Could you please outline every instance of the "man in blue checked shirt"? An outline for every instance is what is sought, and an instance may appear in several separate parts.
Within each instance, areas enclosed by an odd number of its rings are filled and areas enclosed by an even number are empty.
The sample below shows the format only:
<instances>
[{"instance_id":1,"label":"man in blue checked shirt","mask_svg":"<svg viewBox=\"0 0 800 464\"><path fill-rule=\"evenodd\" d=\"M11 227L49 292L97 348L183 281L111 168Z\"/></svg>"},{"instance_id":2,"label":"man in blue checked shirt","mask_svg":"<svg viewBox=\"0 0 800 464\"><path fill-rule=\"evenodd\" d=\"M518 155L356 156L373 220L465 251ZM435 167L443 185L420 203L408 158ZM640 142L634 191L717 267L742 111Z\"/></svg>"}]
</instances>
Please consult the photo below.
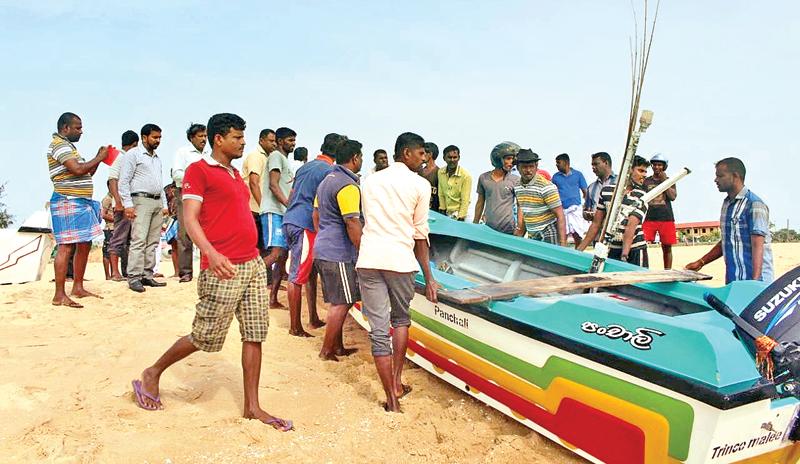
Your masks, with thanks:
<instances>
[{"instance_id":1,"label":"man in blue checked shirt","mask_svg":"<svg viewBox=\"0 0 800 464\"><path fill-rule=\"evenodd\" d=\"M720 192L728 193L721 208L720 224L722 239L708 253L698 260L688 264L685 269L698 271L705 265L721 257L725 258L726 284L736 280L759 280L770 283L773 279L773 262L770 244L771 236L769 229L769 211L767 205L754 193L744 185L746 169L742 161L737 158L730 157L717 161L715 182Z\"/></svg>"}]
</instances>

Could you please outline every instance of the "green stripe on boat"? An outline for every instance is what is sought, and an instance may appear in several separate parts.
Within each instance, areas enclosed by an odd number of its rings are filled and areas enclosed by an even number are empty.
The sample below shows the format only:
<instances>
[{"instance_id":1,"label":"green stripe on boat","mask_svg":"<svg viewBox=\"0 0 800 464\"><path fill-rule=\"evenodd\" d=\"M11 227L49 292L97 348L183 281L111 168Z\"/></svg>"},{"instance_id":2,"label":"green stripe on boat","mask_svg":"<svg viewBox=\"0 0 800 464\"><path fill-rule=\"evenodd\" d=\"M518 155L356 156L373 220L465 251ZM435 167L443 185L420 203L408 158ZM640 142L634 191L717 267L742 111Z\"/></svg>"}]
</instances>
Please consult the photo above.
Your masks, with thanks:
<instances>
[{"instance_id":1,"label":"green stripe on boat","mask_svg":"<svg viewBox=\"0 0 800 464\"><path fill-rule=\"evenodd\" d=\"M424 315L412 309L411 314L414 322L466 350L544 389L548 387L555 377L561 377L632 403L662 415L669 422L669 455L682 461L688 458L694 415L694 410L689 404L642 387L593 370L558 357L551 356L541 368L487 345Z\"/></svg>"}]
</instances>

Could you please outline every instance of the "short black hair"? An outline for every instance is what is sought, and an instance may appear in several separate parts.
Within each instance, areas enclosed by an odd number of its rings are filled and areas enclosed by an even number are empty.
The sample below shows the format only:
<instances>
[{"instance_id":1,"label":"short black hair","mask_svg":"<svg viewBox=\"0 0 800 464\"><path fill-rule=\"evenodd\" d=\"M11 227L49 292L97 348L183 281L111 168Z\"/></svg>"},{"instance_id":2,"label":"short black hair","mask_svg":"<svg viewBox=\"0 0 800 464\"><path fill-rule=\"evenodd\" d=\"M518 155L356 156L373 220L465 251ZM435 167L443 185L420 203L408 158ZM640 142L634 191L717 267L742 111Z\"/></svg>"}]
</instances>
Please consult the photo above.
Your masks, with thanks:
<instances>
[{"instance_id":1,"label":"short black hair","mask_svg":"<svg viewBox=\"0 0 800 464\"><path fill-rule=\"evenodd\" d=\"M456 151L460 156L460 150L457 146L453 145L449 145L444 149L443 154L447 155L446 154L452 151Z\"/></svg>"},{"instance_id":2,"label":"short black hair","mask_svg":"<svg viewBox=\"0 0 800 464\"><path fill-rule=\"evenodd\" d=\"M76 119L81 119L77 115L71 112L65 112L58 118L57 125L57 131L60 131L64 127L69 125Z\"/></svg>"},{"instance_id":3,"label":"short black hair","mask_svg":"<svg viewBox=\"0 0 800 464\"><path fill-rule=\"evenodd\" d=\"M155 124L149 123L144 125L141 129L140 134L143 136L148 136L153 132L162 132L162 129L158 126Z\"/></svg>"},{"instance_id":4,"label":"short black hair","mask_svg":"<svg viewBox=\"0 0 800 464\"><path fill-rule=\"evenodd\" d=\"M649 167L651 163L645 158L640 156L636 155L633 160L632 166L635 167L645 167L645 168Z\"/></svg>"},{"instance_id":5,"label":"short black hair","mask_svg":"<svg viewBox=\"0 0 800 464\"><path fill-rule=\"evenodd\" d=\"M377 149L373 154L373 161L376 159L379 154L385 154L388 158L388 154L386 150L382 149Z\"/></svg>"},{"instance_id":6,"label":"short black hair","mask_svg":"<svg viewBox=\"0 0 800 464\"><path fill-rule=\"evenodd\" d=\"M335 155L337 164L344 164L350 161L357 155L361 153L362 144L355 140L346 139L342 143L337 146Z\"/></svg>"},{"instance_id":7,"label":"short black hair","mask_svg":"<svg viewBox=\"0 0 800 464\"><path fill-rule=\"evenodd\" d=\"M202 124L196 123L191 123L189 127L186 132L187 138L187 139L191 140L197 133L201 132L206 131L206 126Z\"/></svg>"},{"instance_id":8,"label":"short black hair","mask_svg":"<svg viewBox=\"0 0 800 464\"><path fill-rule=\"evenodd\" d=\"M405 132L398 136L395 146L394 153L394 160L397 161L402 155L403 150L407 148L410 149L424 148L425 144L425 140L420 136L411 132Z\"/></svg>"},{"instance_id":9,"label":"short black hair","mask_svg":"<svg viewBox=\"0 0 800 464\"><path fill-rule=\"evenodd\" d=\"M293 153L293 159L297 161L306 161L308 156L308 151L306 147L296 147Z\"/></svg>"},{"instance_id":10,"label":"short black hair","mask_svg":"<svg viewBox=\"0 0 800 464\"><path fill-rule=\"evenodd\" d=\"M439 150L437 145L435 143L431 142L427 142L424 144L425 150L425 151L431 154L431 158L435 160L438 159L439 154Z\"/></svg>"},{"instance_id":11,"label":"short black hair","mask_svg":"<svg viewBox=\"0 0 800 464\"><path fill-rule=\"evenodd\" d=\"M744 182L746 175L746 168L743 162L739 158L733 157L727 157L715 163L715 167L724 166L730 173L738 175Z\"/></svg>"},{"instance_id":12,"label":"short black hair","mask_svg":"<svg viewBox=\"0 0 800 464\"><path fill-rule=\"evenodd\" d=\"M554 159L557 161L564 161L569 164L570 162L570 158L568 154L564 153L560 154Z\"/></svg>"},{"instance_id":13,"label":"short black hair","mask_svg":"<svg viewBox=\"0 0 800 464\"><path fill-rule=\"evenodd\" d=\"M337 149L343 142L347 140L347 137L336 133L328 133L325 137L320 149L323 154L330 156L336 156Z\"/></svg>"},{"instance_id":14,"label":"short black hair","mask_svg":"<svg viewBox=\"0 0 800 464\"><path fill-rule=\"evenodd\" d=\"M591 155L591 159L594 160L595 158L599 158L604 161L611 167L612 163L610 155L606 152L598 152Z\"/></svg>"},{"instance_id":15,"label":"short black hair","mask_svg":"<svg viewBox=\"0 0 800 464\"><path fill-rule=\"evenodd\" d=\"M222 113L211 116L207 125L208 139L212 147L215 136L218 134L224 137L226 135L233 129L238 130L245 130L246 126L246 122L242 118L235 114L229 113Z\"/></svg>"},{"instance_id":16,"label":"short black hair","mask_svg":"<svg viewBox=\"0 0 800 464\"><path fill-rule=\"evenodd\" d=\"M259 134L259 140L266 138L268 135L276 133L275 132L275 131L271 129L267 128L266 129L262 129Z\"/></svg>"},{"instance_id":17,"label":"short black hair","mask_svg":"<svg viewBox=\"0 0 800 464\"><path fill-rule=\"evenodd\" d=\"M276 130L276 139L283 139L291 137L296 137L297 133L293 130L287 127L281 127Z\"/></svg>"},{"instance_id":18,"label":"short black hair","mask_svg":"<svg viewBox=\"0 0 800 464\"><path fill-rule=\"evenodd\" d=\"M122 134L121 138L121 142L122 146L126 146L131 145L139 141L139 135L134 132L136 131L131 130L127 130Z\"/></svg>"}]
</instances>

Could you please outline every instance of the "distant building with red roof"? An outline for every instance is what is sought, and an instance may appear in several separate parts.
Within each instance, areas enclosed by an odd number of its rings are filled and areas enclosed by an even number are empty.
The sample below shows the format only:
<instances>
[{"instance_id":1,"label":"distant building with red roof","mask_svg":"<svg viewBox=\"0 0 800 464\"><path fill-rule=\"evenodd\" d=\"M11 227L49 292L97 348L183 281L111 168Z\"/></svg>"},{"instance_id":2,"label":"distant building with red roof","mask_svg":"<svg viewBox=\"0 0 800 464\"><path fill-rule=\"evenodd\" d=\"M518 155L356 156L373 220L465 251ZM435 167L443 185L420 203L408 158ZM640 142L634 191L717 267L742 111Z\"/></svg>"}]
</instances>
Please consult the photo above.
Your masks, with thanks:
<instances>
[{"instance_id":1,"label":"distant building with red roof","mask_svg":"<svg viewBox=\"0 0 800 464\"><path fill-rule=\"evenodd\" d=\"M679 240L683 242L717 240L720 236L720 221L715 221L690 222L686 223L676 223L676 229Z\"/></svg>"}]
</instances>

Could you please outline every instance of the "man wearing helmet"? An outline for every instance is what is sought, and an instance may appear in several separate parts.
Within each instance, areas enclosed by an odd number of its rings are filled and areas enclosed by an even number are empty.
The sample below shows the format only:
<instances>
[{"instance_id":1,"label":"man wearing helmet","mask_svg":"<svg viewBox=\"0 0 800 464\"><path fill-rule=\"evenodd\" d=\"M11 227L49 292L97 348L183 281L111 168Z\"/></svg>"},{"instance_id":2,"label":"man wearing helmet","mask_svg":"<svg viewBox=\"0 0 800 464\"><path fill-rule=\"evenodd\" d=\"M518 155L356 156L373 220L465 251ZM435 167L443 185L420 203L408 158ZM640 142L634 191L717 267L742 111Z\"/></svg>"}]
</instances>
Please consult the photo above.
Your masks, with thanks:
<instances>
[{"instance_id":1,"label":"man wearing helmet","mask_svg":"<svg viewBox=\"0 0 800 464\"><path fill-rule=\"evenodd\" d=\"M647 215L643 224L643 232L646 241L651 243L655 241L657 232L661 245L665 269L672 269L672 245L677 244L675 222L672 205L677 196L676 186L674 185L650 201ZM652 176L646 178L643 184L645 191L650 191L667 179L666 171L668 164L667 158L662 153L656 153L650 160L653 172Z\"/></svg>"},{"instance_id":2,"label":"man wearing helmet","mask_svg":"<svg viewBox=\"0 0 800 464\"><path fill-rule=\"evenodd\" d=\"M485 224L495 230L509 234L514 234L516 220L513 210L515 201L514 188L519 182L519 176L511 173L520 146L511 142L502 142L494 147L490 154L490 159L494 169L480 175L478 179L477 192L478 196L475 209L474 223L479 223L483 220Z\"/></svg>"}]
</instances>

